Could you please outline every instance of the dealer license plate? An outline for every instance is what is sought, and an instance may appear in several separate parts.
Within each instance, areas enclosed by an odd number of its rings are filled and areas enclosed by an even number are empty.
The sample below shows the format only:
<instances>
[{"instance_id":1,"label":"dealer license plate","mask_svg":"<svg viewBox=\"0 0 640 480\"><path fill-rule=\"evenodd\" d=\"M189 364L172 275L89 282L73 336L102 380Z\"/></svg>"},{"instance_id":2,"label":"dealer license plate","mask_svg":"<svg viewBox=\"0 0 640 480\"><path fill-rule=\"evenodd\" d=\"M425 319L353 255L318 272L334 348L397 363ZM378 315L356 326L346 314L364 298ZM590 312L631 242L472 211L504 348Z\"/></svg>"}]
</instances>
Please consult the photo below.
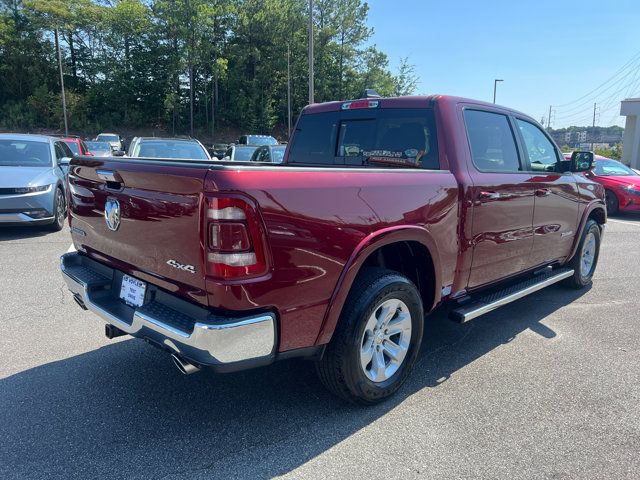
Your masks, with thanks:
<instances>
[{"instance_id":1,"label":"dealer license plate","mask_svg":"<svg viewBox=\"0 0 640 480\"><path fill-rule=\"evenodd\" d=\"M135 307L143 306L146 289L146 283L130 276L124 274L120 292L120 298L129 305Z\"/></svg>"}]
</instances>

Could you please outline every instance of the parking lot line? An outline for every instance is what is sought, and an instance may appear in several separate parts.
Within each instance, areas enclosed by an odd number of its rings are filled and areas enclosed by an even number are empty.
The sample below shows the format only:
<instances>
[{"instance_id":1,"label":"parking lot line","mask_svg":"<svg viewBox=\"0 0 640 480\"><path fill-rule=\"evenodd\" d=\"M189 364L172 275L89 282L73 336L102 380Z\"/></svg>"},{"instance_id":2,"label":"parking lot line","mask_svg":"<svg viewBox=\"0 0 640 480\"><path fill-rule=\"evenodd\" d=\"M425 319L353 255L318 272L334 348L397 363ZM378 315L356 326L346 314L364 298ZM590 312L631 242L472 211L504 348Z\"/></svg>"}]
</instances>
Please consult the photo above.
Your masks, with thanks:
<instances>
[{"instance_id":1,"label":"parking lot line","mask_svg":"<svg viewBox=\"0 0 640 480\"><path fill-rule=\"evenodd\" d=\"M613 219L607 219L608 222L612 222L617 223L629 225L640 227L640 223L631 222Z\"/></svg>"}]
</instances>

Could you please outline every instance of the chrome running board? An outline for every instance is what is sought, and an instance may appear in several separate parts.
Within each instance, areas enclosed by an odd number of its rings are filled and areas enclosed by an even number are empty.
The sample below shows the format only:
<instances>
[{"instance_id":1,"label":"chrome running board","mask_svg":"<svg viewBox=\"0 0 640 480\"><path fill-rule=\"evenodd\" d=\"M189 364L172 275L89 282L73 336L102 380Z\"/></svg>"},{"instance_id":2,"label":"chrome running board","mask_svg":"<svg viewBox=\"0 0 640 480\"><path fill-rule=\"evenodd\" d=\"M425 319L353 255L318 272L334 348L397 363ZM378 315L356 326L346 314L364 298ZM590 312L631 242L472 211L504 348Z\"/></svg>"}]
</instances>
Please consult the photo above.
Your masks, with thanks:
<instances>
[{"instance_id":1,"label":"chrome running board","mask_svg":"<svg viewBox=\"0 0 640 480\"><path fill-rule=\"evenodd\" d=\"M471 301L471 302L453 310L449 314L449 318L454 321L459 323L463 323L478 317L494 310L502 306L517 300L569 277L574 274L574 270L569 268L560 268L527 279L511 285L505 288L480 298Z\"/></svg>"}]
</instances>

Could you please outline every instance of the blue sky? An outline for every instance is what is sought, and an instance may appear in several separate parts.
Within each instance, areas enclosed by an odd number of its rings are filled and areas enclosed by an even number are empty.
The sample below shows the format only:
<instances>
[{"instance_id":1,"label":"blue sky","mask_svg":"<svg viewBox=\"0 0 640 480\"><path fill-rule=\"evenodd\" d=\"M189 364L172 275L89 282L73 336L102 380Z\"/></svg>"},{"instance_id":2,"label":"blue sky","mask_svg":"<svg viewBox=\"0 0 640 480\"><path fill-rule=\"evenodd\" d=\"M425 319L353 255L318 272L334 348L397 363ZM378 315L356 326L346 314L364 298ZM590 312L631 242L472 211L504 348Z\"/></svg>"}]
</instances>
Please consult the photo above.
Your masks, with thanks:
<instances>
[{"instance_id":1,"label":"blue sky","mask_svg":"<svg viewBox=\"0 0 640 480\"><path fill-rule=\"evenodd\" d=\"M549 105L554 105L551 126L557 128L573 125L591 125L594 101L600 104L596 124L604 126L615 124L624 125L624 118L619 116L619 100L627 95L640 97L640 0L555 0L476 0L369 0L369 25L374 28L373 42L389 56L392 69L396 68L400 57L408 57L420 79L417 94L439 93L457 95L491 101L493 94L493 79L500 78L505 81L498 85L497 102L525 112L539 120L548 114ZM612 80L594 92L590 92L609 79L630 60L634 60Z\"/></svg>"}]
</instances>

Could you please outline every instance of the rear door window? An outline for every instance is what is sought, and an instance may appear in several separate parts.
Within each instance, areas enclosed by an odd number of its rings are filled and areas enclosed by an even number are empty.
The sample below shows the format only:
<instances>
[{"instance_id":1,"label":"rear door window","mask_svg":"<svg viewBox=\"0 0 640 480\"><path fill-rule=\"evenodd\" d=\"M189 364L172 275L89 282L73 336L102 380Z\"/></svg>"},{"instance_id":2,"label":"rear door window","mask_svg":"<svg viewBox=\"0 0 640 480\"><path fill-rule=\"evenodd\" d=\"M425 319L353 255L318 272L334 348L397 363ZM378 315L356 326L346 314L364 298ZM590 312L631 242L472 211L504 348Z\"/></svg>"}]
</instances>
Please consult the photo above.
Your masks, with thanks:
<instances>
[{"instance_id":1,"label":"rear door window","mask_svg":"<svg viewBox=\"0 0 640 480\"><path fill-rule=\"evenodd\" d=\"M513 132L510 125L508 117L505 115L486 111L472 110L467 109L463 112L473 164L481 172L518 172L523 170L520 161Z\"/></svg>"},{"instance_id":2,"label":"rear door window","mask_svg":"<svg viewBox=\"0 0 640 480\"><path fill-rule=\"evenodd\" d=\"M297 127L289 155L288 163L318 165L338 165L380 167L406 167L432 169L439 169L437 138L433 113L431 109L364 109L306 115L301 118Z\"/></svg>"}]
</instances>

